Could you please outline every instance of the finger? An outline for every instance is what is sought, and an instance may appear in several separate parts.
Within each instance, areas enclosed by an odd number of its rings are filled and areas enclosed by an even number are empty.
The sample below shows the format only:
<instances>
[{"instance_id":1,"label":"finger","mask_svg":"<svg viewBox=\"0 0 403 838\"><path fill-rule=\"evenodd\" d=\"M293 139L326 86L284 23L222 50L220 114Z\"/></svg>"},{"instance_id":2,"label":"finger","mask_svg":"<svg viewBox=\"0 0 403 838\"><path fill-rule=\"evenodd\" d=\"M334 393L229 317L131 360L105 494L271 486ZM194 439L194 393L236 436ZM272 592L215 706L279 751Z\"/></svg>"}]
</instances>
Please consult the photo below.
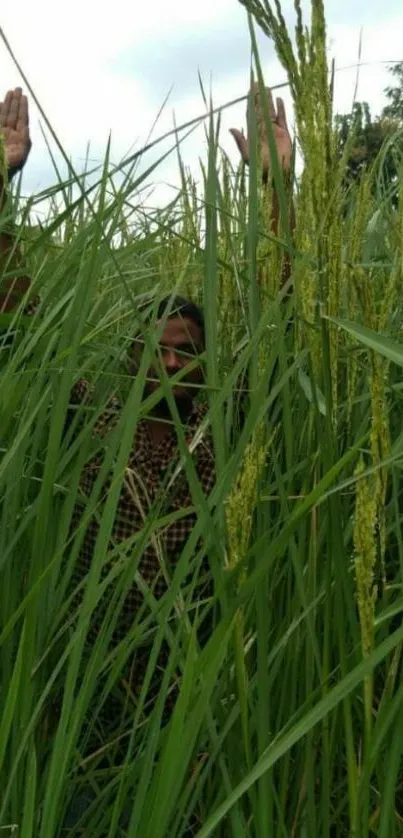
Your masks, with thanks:
<instances>
[{"instance_id":1,"label":"finger","mask_svg":"<svg viewBox=\"0 0 403 838\"><path fill-rule=\"evenodd\" d=\"M10 104L8 113L7 118L7 127L14 129L16 128L18 118L20 103L22 92L21 88L16 88L12 93L10 100Z\"/></svg>"},{"instance_id":2,"label":"finger","mask_svg":"<svg viewBox=\"0 0 403 838\"><path fill-rule=\"evenodd\" d=\"M260 87L259 83L255 82L251 87L251 92L253 97L255 108L256 113L260 121L264 122L264 113L261 100ZM269 117L274 120L276 119L276 112L273 97L270 88L264 88L265 93L268 107Z\"/></svg>"},{"instance_id":3,"label":"finger","mask_svg":"<svg viewBox=\"0 0 403 838\"><path fill-rule=\"evenodd\" d=\"M276 120L277 116L273 98L272 93L270 88L266 88L266 94L268 106L269 115L271 119Z\"/></svg>"},{"instance_id":4,"label":"finger","mask_svg":"<svg viewBox=\"0 0 403 838\"><path fill-rule=\"evenodd\" d=\"M1 112L2 119L1 123L4 128L7 124L7 121L10 108L13 95L13 91L10 90L6 93L4 101L2 105L2 114Z\"/></svg>"},{"instance_id":5,"label":"finger","mask_svg":"<svg viewBox=\"0 0 403 838\"><path fill-rule=\"evenodd\" d=\"M19 102L19 106L18 115L16 126L17 130L21 131L29 126L29 121L28 100L25 95L21 95Z\"/></svg>"},{"instance_id":6,"label":"finger","mask_svg":"<svg viewBox=\"0 0 403 838\"><path fill-rule=\"evenodd\" d=\"M230 131L237 145L239 151L245 163L249 163L249 146L248 141L245 137L243 133L237 129L233 128Z\"/></svg>"},{"instance_id":7,"label":"finger","mask_svg":"<svg viewBox=\"0 0 403 838\"><path fill-rule=\"evenodd\" d=\"M277 108L277 121L279 126L284 129L288 132L286 113L284 102L282 98L278 97L276 100Z\"/></svg>"}]
</instances>

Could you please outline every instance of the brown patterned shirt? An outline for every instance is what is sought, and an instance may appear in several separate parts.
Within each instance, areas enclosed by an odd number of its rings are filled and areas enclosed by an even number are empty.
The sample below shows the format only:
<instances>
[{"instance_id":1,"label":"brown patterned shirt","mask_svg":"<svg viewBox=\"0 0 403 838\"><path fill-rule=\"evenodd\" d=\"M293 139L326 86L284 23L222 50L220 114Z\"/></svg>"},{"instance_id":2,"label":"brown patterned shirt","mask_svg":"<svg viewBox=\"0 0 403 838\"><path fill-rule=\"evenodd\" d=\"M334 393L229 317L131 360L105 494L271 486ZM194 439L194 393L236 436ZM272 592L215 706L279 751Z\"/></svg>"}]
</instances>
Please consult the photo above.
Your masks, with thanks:
<instances>
[{"instance_id":1,"label":"brown patterned shirt","mask_svg":"<svg viewBox=\"0 0 403 838\"><path fill-rule=\"evenodd\" d=\"M158 445L153 445L147 422L143 420L138 423L132 448L128 460L111 536L111 549L124 542L143 528L149 509L161 499L161 488L175 463L180 462L175 430L169 426L166 435ZM178 558L196 522L196 512L192 512L176 520L157 534L152 543L147 541L136 570L158 600L168 588L162 569L161 552L170 569ZM192 454L197 475L205 496L211 491L215 478L215 466L211 436L203 436ZM99 525L95 517L88 523L74 572L73 583L75 588L88 574L99 529ZM195 505L184 470L173 482L173 490L168 497L163 496L163 503L158 512L158 517ZM112 641L116 644L125 636L144 601L143 595L134 580L119 618L119 624ZM112 398L96 423L93 433L97 439L105 438L115 423L120 407L118 399ZM91 494L103 460L102 454L98 454L85 465L80 481L80 488L87 497ZM194 406L186 424L185 437L189 444L207 410L207 405L199 404ZM92 390L88 381L81 379L72 391L71 404L90 403ZM109 597L105 596L95 614L88 637L89 641L94 640L101 620L108 604ZM84 509L83 505L77 503L73 515L73 529L78 528ZM106 562L104 570L106 574L110 568ZM141 677L137 671L136 682Z\"/></svg>"}]
</instances>

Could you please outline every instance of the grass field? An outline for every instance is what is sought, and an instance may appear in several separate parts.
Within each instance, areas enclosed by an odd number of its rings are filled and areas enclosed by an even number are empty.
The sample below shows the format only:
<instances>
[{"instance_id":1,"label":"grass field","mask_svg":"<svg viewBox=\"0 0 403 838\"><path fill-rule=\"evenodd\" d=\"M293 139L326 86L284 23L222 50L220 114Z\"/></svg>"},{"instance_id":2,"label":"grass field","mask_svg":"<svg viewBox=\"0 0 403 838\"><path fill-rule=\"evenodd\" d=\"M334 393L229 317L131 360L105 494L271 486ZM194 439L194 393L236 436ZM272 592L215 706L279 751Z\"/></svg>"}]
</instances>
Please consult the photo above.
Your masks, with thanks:
<instances>
[{"instance_id":1,"label":"grass field","mask_svg":"<svg viewBox=\"0 0 403 838\"><path fill-rule=\"evenodd\" d=\"M347 190L334 132L323 4L313 0L308 29L298 15L295 39L288 34L277 5L251 0L249 21L255 77L264 83L253 36L258 24L272 39L291 86L303 172L293 185L284 183L278 163L272 173L282 219L277 237L268 232L273 191L261 189L253 120L250 168L234 170L219 150L219 113L207 116L208 155L200 175L187 173L180 151L181 130L172 134L172 154L178 153L182 189L171 205L151 212L142 199L142 186L158 175L158 165L144 176L135 159L119 169L119 187L108 158L90 180L55 175L55 187L39 197L51 200L48 220L40 229L32 224L34 199L15 199L20 243L41 304L34 317L24 317L20 308L0 319L4 337L0 357L0 835L39 838L84 834L90 837L179 838L186 835L279 838L342 836L392 838L403 835L403 686L401 681L403 541L401 531L403 440L401 421L403 346L399 344L403 322L403 181L385 182L382 154L373 169ZM145 333L144 372L156 341L153 330L144 326L142 308L172 290L190 296L205 308L207 342L205 361L208 419L215 445L217 480L209 499L203 498L177 421L183 461L197 509L197 526L171 575L168 593L158 602L149 594L125 641L111 649L110 640L144 545L168 523L153 507L140 533L117 549L108 579L99 580L135 427L144 412L141 375L134 379L127 374L126 351L135 333ZM80 607L75 609L70 581L83 532L69 533L82 465L92 450L91 415L71 444L62 434L71 387L80 376L96 382L99 410L116 390L126 405L103 466L114 475L106 505L99 507L99 489L90 498L87 513L101 515L101 530ZM129 659L146 642L150 649L146 682L151 679L162 642L169 646L169 659L154 707L145 714L147 684L133 697L124 678ZM96 641L89 649L85 640L92 613L112 580L114 588ZM193 592L200 563L207 555L215 592L195 605ZM62 830L67 811L90 788L92 801L76 827ZM176 706L167 724L161 724L173 673L180 673ZM243 427L237 423L240 377L247 371L249 384ZM112 734L105 725L103 707L112 695L117 708ZM214 627L206 644L200 648L197 629L207 617ZM291 267L289 281L280 289L279 278L286 255ZM291 199L295 207L295 230L288 223Z\"/></svg>"}]
</instances>

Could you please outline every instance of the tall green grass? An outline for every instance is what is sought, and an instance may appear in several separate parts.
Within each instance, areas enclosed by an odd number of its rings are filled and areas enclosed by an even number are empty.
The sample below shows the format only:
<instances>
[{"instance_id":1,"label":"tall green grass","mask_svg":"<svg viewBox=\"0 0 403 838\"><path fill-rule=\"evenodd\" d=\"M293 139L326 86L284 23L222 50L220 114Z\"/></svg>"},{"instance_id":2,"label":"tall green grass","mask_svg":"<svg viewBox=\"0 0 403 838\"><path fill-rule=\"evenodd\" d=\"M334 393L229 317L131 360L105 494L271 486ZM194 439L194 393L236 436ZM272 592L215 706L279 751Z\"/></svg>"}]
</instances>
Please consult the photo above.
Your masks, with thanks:
<instances>
[{"instance_id":1,"label":"tall green grass","mask_svg":"<svg viewBox=\"0 0 403 838\"><path fill-rule=\"evenodd\" d=\"M181 190L169 207L150 211L140 191L159 166L137 158L120 168L119 188L106 151L104 166L89 180L55 170L55 188L16 206L23 249L42 306L31 320L18 311L0 320L5 340L0 357L0 578L0 831L25 838L57 838L73 802L90 788L94 797L71 835L143 838L190 835L271 838L326 836L402 836L403 691L401 684L403 543L401 533L401 477L403 438L401 430L402 220L401 183L385 184L381 160L347 193L332 127L332 78L328 71L323 3L311 0L311 23L306 29L298 1L296 34L288 33L278 3L248 2L254 75L264 85L255 40L256 21L272 40L289 79L304 170L294 187L295 231L289 227L290 188L274 164L273 175L282 217L276 237L268 229L268 196L261 190L253 118L250 124L252 154L249 172L234 168L219 149L220 119L211 112L207 119L208 154L199 187L181 158L181 127L171 133L171 154L178 154ZM125 595L136 573L142 550L169 521L156 503L140 532L116 548L106 579L101 573L135 427L150 405L142 400L142 384L157 338L153 329L144 327L143 308L170 291L186 293L205 306L207 340L205 361L208 420L215 444L217 480L209 499L201 491L176 413L175 418L182 460L197 513L197 525L171 575L168 593L158 602L144 585L145 604L123 642L110 647ZM84 516L100 515L100 532L78 609L70 579L84 533L69 530L82 466L94 449L91 429L112 391L121 394L124 406ZM71 386L82 376L96 384L97 408L66 437L63 431ZM147 643L148 671L139 695L131 695L126 672L133 654ZM139 375L134 379L127 374L126 351L138 332L144 334L145 350ZM92 615L111 581L113 586L95 645L84 641ZM163 643L170 652L155 704L147 709L147 694ZM208 558L214 592L195 603L194 590L204 557ZM50 216L40 229L30 225L34 202L52 197ZM292 275L282 291L277 283L284 254L288 254ZM179 690L167 724L163 710L174 677ZM243 424L238 424L239 381L248 381ZM113 480L105 506L100 505L101 480L112 470ZM206 619L214 628L201 648L198 630ZM117 716L104 719L112 697ZM161 387L170 398L169 384L161 373Z\"/></svg>"}]
</instances>

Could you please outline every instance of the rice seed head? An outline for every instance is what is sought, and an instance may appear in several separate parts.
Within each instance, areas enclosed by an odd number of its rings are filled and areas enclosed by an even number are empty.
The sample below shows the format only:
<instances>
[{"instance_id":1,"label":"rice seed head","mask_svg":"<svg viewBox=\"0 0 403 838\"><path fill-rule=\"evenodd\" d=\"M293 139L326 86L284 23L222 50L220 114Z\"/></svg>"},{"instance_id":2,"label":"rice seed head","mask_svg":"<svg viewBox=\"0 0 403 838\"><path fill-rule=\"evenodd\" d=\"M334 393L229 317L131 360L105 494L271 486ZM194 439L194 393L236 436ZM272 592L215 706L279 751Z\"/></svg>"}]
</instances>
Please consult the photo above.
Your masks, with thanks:
<instances>
[{"instance_id":1,"label":"rice seed head","mask_svg":"<svg viewBox=\"0 0 403 838\"><path fill-rule=\"evenodd\" d=\"M361 643L364 656L369 656L373 646L376 591L374 584L374 573L376 561L376 495L374 491L373 482L369 477L364 476L365 467L361 456L355 473L357 478L353 537L355 560L356 592L361 631Z\"/></svg>"}]
</instances>

